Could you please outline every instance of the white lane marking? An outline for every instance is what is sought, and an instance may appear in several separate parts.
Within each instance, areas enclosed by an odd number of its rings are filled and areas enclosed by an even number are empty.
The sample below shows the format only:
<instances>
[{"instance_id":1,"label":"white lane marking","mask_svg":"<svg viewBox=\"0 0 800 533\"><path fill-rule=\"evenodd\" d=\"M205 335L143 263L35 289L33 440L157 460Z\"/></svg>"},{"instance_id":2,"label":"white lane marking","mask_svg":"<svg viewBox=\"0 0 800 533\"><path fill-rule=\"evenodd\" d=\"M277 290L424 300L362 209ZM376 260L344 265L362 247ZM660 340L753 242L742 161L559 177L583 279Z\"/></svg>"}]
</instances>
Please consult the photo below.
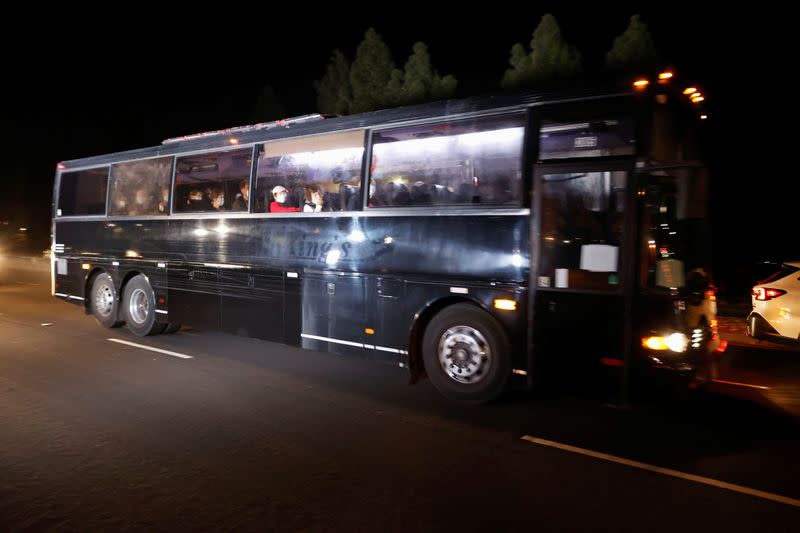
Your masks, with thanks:
<instances>
[{"instance_id":1,"label":"white lane marking","mask_svg":"<svg viewBox=\"0 0 800 533\"><path fill-rule=\"evenodd\" d=\"M458 287L450 287L450 291L451 293L462 294L468 294L468 288Z\"/></svg>"},{"instance_id":2,"label":"white lane marking","mask_svg":"<svg viewBox=\"0 0 800 533\"><path fill-rule=\"evenodd\" d=\"M512 369L512 373L515 374L520 375L527 376L527 371L518 369Z\"/></svg>"},{"instance_id":3,"label":"white lane marking","mask_svg":"<svg viewBox=\"0 0 800 533\"><path fill-rule=\"evenodd\" d=\"M189 359L193 358L193 356L182 354L145 345L135 343L119 339L112 338L108 338L107 340L113 342L127 345L148 350L169 355L176 357L185 359Z\"/></svg>"},{"instance_id":4,"label":"white lane marking","mask_svg":"<svg viewBox=\"0 0 800 533\"><path fill-rule=\"evenodd\" d=\"M161 314L168 314L168 311L164 310L162 310L156 309L155 312Z\"/></svg>"},{"instance_id":5,"label":"white lane marking","mask_svg":"<svg viewBox=\"0 0 800 533\"><path fill-rule=\"evenodd\" d=\"M522 440L537 444L584 455L656 473L674 477L744 494L769 500L800 508L800 500L743 486L725 482L705 477L656 466L578 447L525 435Z\"/></svg>"},{"instance_id":6,"label":"white lane marking","mask_svg":"<svg viewBox=\"0 0 800 533\"><path fill-rule=\"evenodd\" d=\"M70 295L70 296L67 297L71 299L79 300L83 301L84 299L83 297L75 296Z\"/></svg>"},{"instance_id":7,"label":"white lane marking","mask_svg":"<svg viewBox=\"0 0 800 533\"><path fill-rule=\"evenodd\" d=\"M715 383L720 383L738 386L745 387L753 388L763 390L769 390L770 387L751 384L736 382L714 379L710 380Z\"/></svg>"},{"instance_id":8,"label":"white lane marking","mask_svg":"<svg viewBox=\"0 0 800 533\"><path fill-rule=\"evenodd\" d=\"M341 344L363 348L365 346L361 343L359 343L348 341L336 339L324 337L307 334L301 334L301 337L306 338L317 340L324 341Z\"/></svg>"}]
</instances>

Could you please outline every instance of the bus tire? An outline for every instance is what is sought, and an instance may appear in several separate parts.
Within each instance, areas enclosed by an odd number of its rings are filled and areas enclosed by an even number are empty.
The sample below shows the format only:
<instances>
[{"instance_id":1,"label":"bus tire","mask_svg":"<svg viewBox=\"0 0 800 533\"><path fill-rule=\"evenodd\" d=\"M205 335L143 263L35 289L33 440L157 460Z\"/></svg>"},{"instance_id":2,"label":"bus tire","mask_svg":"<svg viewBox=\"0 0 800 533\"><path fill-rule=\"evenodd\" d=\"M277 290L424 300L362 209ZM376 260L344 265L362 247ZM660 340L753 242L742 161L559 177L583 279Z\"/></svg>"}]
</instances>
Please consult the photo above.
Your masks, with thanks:
<instances>
[{"instance_id":1,"label":"bus tire","mask_svg":"<svg viewBox=\"0 0 800 533\"><path fill-rule=\"evenodd\" d=\"M125 322L118 320L119 314L119 302L116 289L111 276L106 273L100 273L94 278L91 289L89 301L90 311L101 325L106 328L113 328L120 327Z\"/></svg>"},{"instance_id":2,"label":"bus tire","mask_svg":"<svg viewBox=\"0 0 800 533\"><path fill-rule=\"evenodd\" d=\"M511 372L509 341L500 324L487 313L475 305L460 303L445 308L434 317L425 329L422 351L427 374L436 388L446 397L453 400L470 403L485 403L497 398L505 391Z\"/></svg>"},{"instance_id":3,"label":"bus tire","mask_svg":"<svg viewBox=\"0 0 800 533\"><path fill-rule=\"evenodd\" d=\"M168 323L168 324L163 333L166 334L171 334L175 333L180 330L180 328L183 326L179 323Z\"/></svg>"},{"instance_id":4,"label":"bus tire","mask_svg":"<svg viewBox=\"0 0 800 533\"><path fill-rule=\"evenodd\" d=\"M155 295L148 280L142 275L135 275L125 286L123 293L123 310L129 330L137 336L146 336L159 334L166 328L166 324L157 322L156 315Z\"/></svg>"}]
</instances>

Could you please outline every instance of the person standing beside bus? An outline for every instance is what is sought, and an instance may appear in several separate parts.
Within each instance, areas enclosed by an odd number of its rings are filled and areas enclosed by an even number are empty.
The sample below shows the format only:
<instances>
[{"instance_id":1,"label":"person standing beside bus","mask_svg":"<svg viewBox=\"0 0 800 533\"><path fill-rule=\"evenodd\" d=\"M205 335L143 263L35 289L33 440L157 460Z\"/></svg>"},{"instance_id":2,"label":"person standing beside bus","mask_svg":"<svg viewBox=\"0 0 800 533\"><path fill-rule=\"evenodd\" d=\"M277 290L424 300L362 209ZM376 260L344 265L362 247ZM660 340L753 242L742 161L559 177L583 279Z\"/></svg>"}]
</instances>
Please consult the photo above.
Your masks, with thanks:
<instances>
[{"instance_id":1,"label":"person standing beside bus","mask_svg":"<svg viewBox=\"0 0 800 533\"><path fill-rule=\"evenodd\" d=\"M277 185L272 190L274 200L269 205L269 212L275 213L276 212L301 212L300 208L287 205L288 191L283 185Z\"/></svg>"}]
</instances>

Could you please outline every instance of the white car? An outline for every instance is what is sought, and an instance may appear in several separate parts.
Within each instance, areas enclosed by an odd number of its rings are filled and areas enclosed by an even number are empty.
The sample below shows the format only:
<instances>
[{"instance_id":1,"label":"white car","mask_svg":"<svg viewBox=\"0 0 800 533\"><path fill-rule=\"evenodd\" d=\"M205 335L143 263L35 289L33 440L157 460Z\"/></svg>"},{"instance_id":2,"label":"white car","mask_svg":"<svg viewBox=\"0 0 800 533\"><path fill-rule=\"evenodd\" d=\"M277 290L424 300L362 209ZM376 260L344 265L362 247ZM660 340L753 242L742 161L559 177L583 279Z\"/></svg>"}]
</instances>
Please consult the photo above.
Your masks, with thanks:
<instances>
[{"instance_id":1,"label":"white car","mask_svg":"<svg viewBox=\"0 0 800 533\"><path fill-rule=\"evenodd\" d=\"M753 309L747 320L746 333L753 338L762 338L769 335L800 341L800 262L789 262L783 264L778 272L752 288L752 303Z\"/></svg>"}]
</instances>

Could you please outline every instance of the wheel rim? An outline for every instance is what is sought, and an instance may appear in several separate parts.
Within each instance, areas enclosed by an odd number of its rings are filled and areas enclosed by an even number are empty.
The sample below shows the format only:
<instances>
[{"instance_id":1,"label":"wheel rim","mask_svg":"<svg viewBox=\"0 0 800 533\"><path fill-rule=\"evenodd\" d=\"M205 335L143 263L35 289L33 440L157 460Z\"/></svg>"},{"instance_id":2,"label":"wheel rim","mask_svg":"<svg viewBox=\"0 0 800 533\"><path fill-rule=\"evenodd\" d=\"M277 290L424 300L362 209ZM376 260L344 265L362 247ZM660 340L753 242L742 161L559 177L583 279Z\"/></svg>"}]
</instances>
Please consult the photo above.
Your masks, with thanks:
<instances>
[{"instance_id":1,"label":"wheel rim","mask_svg":"<svg viewBox=\"0 0 800 533\"><path fill-rule=\"evenodd\" d=\"M109 316L113 310L115 302L114 294L112 288L106 284L102 284L95 293L95 309L98 314L104 317Z\"/></svg>"},{"instance_id":2,"label":"wheel rim","mask_svg":"<svg viewBox=\"0 0 800 533\"><path fill-rule=\"evenodd\" d=\"M491 349L484 335L479 331L469 326L459 325L447 329L441 337L438 349L439 360L442 368L450 378L460 383L472 384L482 380L486 375L491 363Z\"/></svg>"},{"instance_id":3,"label":"wheel rim","mask_svg":"<svg viewBox=\"0 0 800 533\"><path fill-rule=\"evenodd\" d=\"M136 288L130 295L128 307L129 315L134 322L141 324L145 322L148 316L149 310L149 301L145 292L141 289Z\"/></svg>"}]
</instances>

